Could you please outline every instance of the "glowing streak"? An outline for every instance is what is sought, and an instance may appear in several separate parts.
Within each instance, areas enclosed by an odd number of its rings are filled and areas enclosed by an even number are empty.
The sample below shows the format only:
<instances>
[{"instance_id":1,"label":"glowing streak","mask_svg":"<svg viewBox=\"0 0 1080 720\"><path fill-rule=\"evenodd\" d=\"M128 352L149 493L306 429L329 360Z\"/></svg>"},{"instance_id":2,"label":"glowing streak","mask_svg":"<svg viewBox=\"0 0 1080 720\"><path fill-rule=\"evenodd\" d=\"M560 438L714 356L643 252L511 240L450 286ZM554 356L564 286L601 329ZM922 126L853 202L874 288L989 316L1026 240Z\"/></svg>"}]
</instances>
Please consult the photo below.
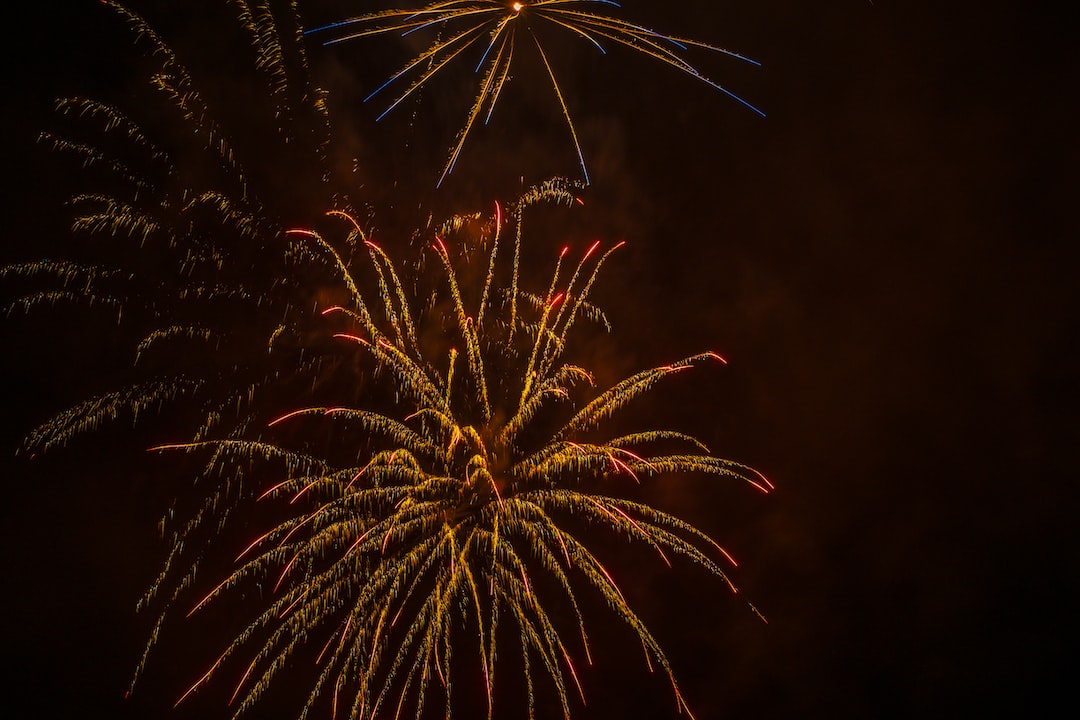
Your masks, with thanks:
<instances>
[{"instance_id":1,"label":"glowing streak","mask_svg":"<svg viewBox=\"0 0 1080 720\"><path fill-rule=\"evenodd\" d=\"M583 175L585 184L590 182L581 147L577 137L569 111L554 72L538 39L533 35L534 40L544 65L552 82L552 86L558 100L571 135Z\"/></svg>"},{"instance_id":2,"label":"glowing streak","mask_svg":"<svg viewBox=\"0 0 1080 720\"><path fill-rule=\"evenodd\" d=\"M156 446L148 448L146 452L162 452L172 450L185 450L190 449L197 444L191 443L178 443L176 444L169 444Z\"/></svg>"},{"instance_id":3,"label":"glowing streak","mask_svg":"<svg viewBox=\"0 0 1080 720\"><path fill-rule=\"evenodd\" d=\"M330 210L325 214L330 217L338 217L346 219L353 227L356 233L366 242L368 242L365 233L356 220L352 215L346 212L338 210Z\"/></svg>"},{"instance_id":4,"label":"glowing streak","mask_svg":"<svg viewBox=\"0 0 1080 720\"><path fill-rule=\"evenodd\" d=\"M735 567L738 567L738 564L731 554L728 553L725 549L710 538L709 542L710 541L718 551L722 553L727 560Z\"/></svg>"},{"instance_id":5,"label":"glowing streak","mask_svg":"<svg viewBox=\"0 0 1080 720\"><path fill-rule=\"evenodd\" d=\"M496 103L509 76L515 42L515 28L510 31L509 35L504 38L492 67L495 69L501 66L501 70L497 71L497 78L493 88L489 94L488 109L484 119L485 126L490 122Z\"/></svg>"},{"instance_id":6,"label":"glowing streak","mask_svg":"<svg viewBox=\"0 0 1080 720\"><path fill-rule=\"evenodd\" d=\"M279 620L287 617L296 606L298 604L306 597L307 593L302 593L288 607L279 614L278 618Z\"/></svg>"},{"instance_id":7,"label":"glowing streak","mask_svg":"<svg viewBox=\"0 0 1080 720\"><path fill-rule=\"evenodd\" d=\"M597 39L582 29L555 17L547 16L544 18L577 34L592 44L605 56L607 52Z\"/></svg>"},{"instance_id":8,"label":"glowing streak","mask_svg":"<svg viewBox=\"0 0 1080 720\"><path fill-rule=\"evenodd\" d=\"M290 571L293 565L301 555L301 552L297 552L286 566L274 587L273 592L277 592L281 584Z\"/></svg>"},{"instance_id":9,"label":"glowing streak","mask_svg":"<svg viewBox=\"0 0 1080 720\"><path fill-rule=\"evenodd\" d=\"M189 618L202 607L220 591L223 587L227 585L232 578L230 577L224 580L193 607L187 614Z\"/></svg>"},{"instance_id":10,"label":"glowing streak","mask_svg":"<svg viewBox=\"0 0 1080 720\"><path fill-rule=\"evenodd\" d=\"M598 23L591 19L582 18L585 23L591 26L600 35L666 63L701 81L739 103L761 117L766 117L764 112L736 94L702 74L693 66L659 46L656 42L648 39L650 36L674 42L681 40L686 43L723 53L735 58L757 65L759 64L742 56L719 48L681 39L668 38L652 31L626 24ZM556 11L565 14L580 17L584 14L567 11Z\"/></svg>"},{"instance_id":11,"label":"glowing streak","mask_svg":"<svg viewBox=\"0 0 1080 720\"><path fill-rule=\"evenodd\" d=\"M621 509L617 507L611 508L619 515L625 519L636 529L643 535L641 536L648 538L649 536L637 521L632 518ZM654 547L662 559L669 568L673 566L667 556L663 551L660 546L654 543Z\"/></svg>"},{"instance_id":12,"label":"glowing streak","mask_svg":"<svg viewBox=\"0 0 1080 720\"><path fill-rule=\"evenodd\" d=\"M640 480L630 467L623 462L619 460L612 455L609 455L610 459L617 470L621 470L627 474L638 484L640 484Z\"/></svg>"},{"instance_id":13,"label":"glowing streak","mask_svg":"<svg viewBox=\"0 0 1080 720\"><path fill-rule=\"evenodd\" d=\"M752 486L759 490L764 494L769 494L770 490L769 488L747 478L747 482Z\"/></svg>"},{"instance_id":14,"label":"glowing streak","mask_svg":"<svg viewBox=\"0 0 1080 720\"><path fill-rule=\"evenodd\" d=\"M266 498L271 495L279 489L284 486L290 484L291 480L286 480L273 486L266 491L257 498L258 502Z\"/></svg>"},{"instance_id":15,"label":"glowing streak","mask_svg":"<svg viewBox=\"0 0 1080 720\"><path fill-rule=\"evenodd\" d=\"M199 687L207 681L225 658L227 654L227 652L218 658L216 662L212 664L205 674L182 695L174 704L174 709L176 708Z\"/></svg>"},{"instance_id":16,"label":"glowing streak","mask_svg":"<svg viewBox=\"0 0 1080 720\"><path fill-rule=\"evenodd\" d=\"M492 32L491 40L487 46L483 54L474 71L478 73L484 64L490 52L496 43L501 37L506 24L512 20L512 18L508 17L499 24L496 30Z\"/></svg>"},{"instance_id":17,"label":"glowing streak","mask_svg":"<svg viewBox=\"0 0 1080 720\"><path fill-rule=\"evenodd\" d=\"M240 560L249 552L262 542L273 533L273 531L269 531L259 537L243 550L234 560L234 562L238 562Z\"/></svg>"},{"instance_id":18,"label":"glowing streak","mask_svg":"<svg viewBox=\"0 0 1080 720\"><path fill-rule=\"evenodd\" d=\"M248 678L253 670L255 665L255 661L252 661L239 682L229 700L227 705L231 706L240 692L240 690L246 682Z\"/></svg>"},{"instance_id":19,"label":"glowing streak","mask_svg":"<svg viewBox=\"0 0 1080 720\"><path fill-rule=\"evenodd\" d=\"M314 480L306 486L300 491L290 500L290 504L293 504L297 501L313 487L318 484L319 480Z\"/></svg>"},{"instance_id":20,"label":"glowing streak","mask_svg":"<svg viewBox=\"0 0 1080 720\"><path fill-rule=\"evenodd\" d=\"M615 582L604 566L597 560L593 557L593 561L597 567L608 581L621 600L625 601L626 600Z\"/></svg>"},{"instance_id":21,"label":"glowing streak","mask_svg":"<svg viewBox=\"0 0 1080 720\"><path fill-rule=\"evenodd\" d=\"M338 635L339 630L330 636L317 656L315 661L315 665L320 665L325 654L334 640ZM345 631L347 631L348 623L352 620L350 615L345 624Z\"/></svg>"},{"instance_id":22,"label":"glowing streak","mask_svg":"<svg viewBox=\"0 0 1080 720\"><path fill-rule=\"evenodd\" d=\"M745 468L752 472L762 480L769 491L775 490L775 487L771 481L763 474L759 471L753 468Z\"/></svg>"},{"instance_id":23,"label":"glowing streak","mask_svg":"<svg viewBox=\"0 0 1080 720\"><path fill-rule=\"evenodd\" d=\"M646 467L651 471L656 473L656 467L654 464L643 458L639 455L627 450L620 448L616 448L614 451L629 457L633 460L640 463Z\"/></svg>"},{"instance_id":24,"label":"glowing streak","mask_svg":"<svg viewBox=\"0 0 1080 720\"><path fill-rule=\"evenodd\" d=\"M319 515L322 510L309 514L300 522L290 529L278 544L279 549L280 548L284 547L292 537L297 532Z\"/></svg>"},{"instance_id":25,"label":"glowing streak","mask_svg":"<svg viewBox=\"0 0 1080 720\"><path fill-rule=\"evenodd\" d=\"M380 121L391 111L414 92L425 84L430 78L469 46L469 43L459 48L453 53L437 64L432 67L419 78L415 81L384 110L376 117L376 122ZM373 93L366 99L367 101L392 81L389 81ZM478 31L483 25L473 29Z\"/></svg>"},{"instance_id":26,"label":"glowing streak","mask_svg":"<svg viewBox=\"0 0 1080 720\"><path fill-rule=\"evenodd\" d=\"M373 530L373 528L367 531L360 536L345 552L342 556L347 556L351 554L370 534Z\"/></svg>"},{"instance_id":27,"label":"glowing streak","mask_svg":"<svg viewBox=\"0 0 1080 720\"><path fill-rule=\"evenodd\" d=\"M381 549L382 554L385 555L387 546L389 542L390 537L396 523L396 519L392 521L383 539Z\"/></svg>"},{"instance_id":28,"label":"glowing streak","mask_svg":"<svg viewBox=\"0 0 1080 720\"><path fill-rule=\"evenodd\" d=\"M716 360L722 364L727 365L728 361L722 356L715 352L708 352L705 356L710 357Z\"/></svg>"},{"instance_id":29,"label":"glowing streak","mask_svg":"<svg viewBox=\"0 0 1080 720\"><path fill-rule=\"evenodd\" d=\"M269 423L268 422L268 427L272 427L289 419L297 416L310 413L310 409L300 409L288 413L277 418Z\"/></svg>"},{"instance_id":30,"label":"glowing streak","mask_svg":"<svg viewBox=\"0 0 1080 720\"><path fill-rule=\"evenodd\" d=\"M570 671L573 678L583 705L587 705L582 687L573 664L568 654L560 642L560 647L564 660Z\"/></svg>"},{"instance_id":31,"label":"glowing streak","mask_svg":"<svg viewBox=\"0 0 1080 720\"><path fill-rule=\"evenodd\" d=\"M453 170L465 141L482 107L484 100L491 90L493 81L495 77L495 64L488 71L481 87L481 91L473 105L472 109L464 126L460 132L459 139L442 174L435 186L440 186L447 175Z\"/></svg>"}]
</instances>

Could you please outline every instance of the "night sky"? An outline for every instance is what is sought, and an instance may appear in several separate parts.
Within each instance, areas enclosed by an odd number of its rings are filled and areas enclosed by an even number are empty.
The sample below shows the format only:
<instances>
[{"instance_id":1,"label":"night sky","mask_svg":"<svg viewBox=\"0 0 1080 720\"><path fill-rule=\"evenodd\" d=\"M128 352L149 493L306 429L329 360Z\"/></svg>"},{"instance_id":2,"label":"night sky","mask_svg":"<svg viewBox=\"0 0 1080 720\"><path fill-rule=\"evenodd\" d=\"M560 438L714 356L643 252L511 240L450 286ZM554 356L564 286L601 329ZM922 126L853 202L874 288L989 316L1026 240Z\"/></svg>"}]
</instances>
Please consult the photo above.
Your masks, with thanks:
<instances>
[{"instance_id":1,"label":"night sky","mask_svg":"<svg viewBox=\"0 0 1080 720\"><path fill-rule=\"evenodd\" d=\"M765 626L719 582L685 566L670 572L644 551L625 584L670 657L698 718L1042 716L1071 697L1077 638L1070 628L1077 595L1076 511L1078 242L1077 27L1039 3L743 0L625 1L621 17L732 48L763 63L761 68L695 53L706 73L766 112L764 120L704 85L627 51L600 56L586 43L553 41L551 56L572 111L593 182L566 232L629 244L609 265L597 291L615 329L597 356L613 377L704 350L719 350L731 365L678 376L646 409L701 436L717 454L757 466L778 485L773 496L690 477L648 489L651 501L699 525L736 554L740 589L770 621ZM74 317L53 313L1 322L5 410L0 428L5 696L22 718L228 717L220 706L170 709L191 680L185 654L161 658L132 699L123 696L152 618L133 609L166 552L154 529L169 496L139 434L111 429L44 458L15 457L21 438L38 422L119 378L109 338ZM377 109L357 102L408 56L391 41L313 49L316 70L337 101L335 123L360 162L354 198L381 203L388 223L422 205L442 211L482 208L551 173L577 177L577 161L549 86L525 67L443 188L432 188L461 116L445 108L471 93L469 69L452 70L412 120L409 109L374 125ZM4 126L5 262L59 254L72 245L62 201L76 182L34 137L55 124L50 102L63 94L134 98L136 53L115 21L91 0L51 1L8 9ZM585 718L676 717L668 686L645 671L633 641L613 630L608 650L587 674ZM230 58L219 24L140 2L177 46L208 58ZM301 3L314 25L379 3L320 0ZM213 88L229 68L203 60L201 80Z\"/></svg>"}]
</instances>

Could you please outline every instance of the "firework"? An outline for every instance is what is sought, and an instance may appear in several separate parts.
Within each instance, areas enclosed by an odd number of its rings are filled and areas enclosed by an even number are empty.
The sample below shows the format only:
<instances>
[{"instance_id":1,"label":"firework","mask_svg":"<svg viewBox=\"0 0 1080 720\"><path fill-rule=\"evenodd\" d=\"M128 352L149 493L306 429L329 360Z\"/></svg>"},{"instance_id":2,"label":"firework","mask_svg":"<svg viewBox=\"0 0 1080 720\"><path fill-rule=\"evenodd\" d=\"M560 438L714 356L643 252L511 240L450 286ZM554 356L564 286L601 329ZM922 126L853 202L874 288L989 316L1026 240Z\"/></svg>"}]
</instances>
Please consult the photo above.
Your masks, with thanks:
<instances>
[{"instance_id":1,"label":"firework","mask_svg":"<svg viewBox=\"0 0 1080 720\"><path fill-rule=\"evenodd\" d=\"M124 414L142 417L172 413L192 420L178 441L154 451L187 454L199 461L198 481L161 522L169 553L139 607L156 611L136 680L170 619L239 597L246 622L178 701L214 682L229 682L237 715L258 703L293 659L307 652L318 657L300 717L328 705L333 717L422 716L431 697L439 697L449 716L456 677L483 677L490 718L495 709L495 675L521 674L531 717L538 689L552 689L567 718L579 685L574 663L591 662L582 595L600 598L641 642L646 663L668 674L679 710L687 710L665 653L619 589L584 527L630 538L666 562L680 556L727 581L728 555L704 533L672 515L632 499L631 485L684 472L740 479L765 492L772 486L752 468L714 457L692 436L664 428L605 433L609 418L674 374L723 359L709 352L641 372L598 392L591 371L572 358L581 323L608 325L602 310L588 299L601 268L619 246L564 249L541 284L521 260L524 218L534 204L577 201L581 186L561 180L544 183L490 217L479 213L421 227L402 248L382 247L342 194L331 192L324 163L329 136L322 93L306 84L298 18L283 32L266 2L233 2L267 84L269 126L281 144L315 160L311 182L334 210L321 219L267 194L265 179L252 171L176 54L136 13L109 2L160 62L150 84L188 131L187 143L169 149L116 107L83 97L61 100L59 110L88 122L94 141L47 134L44 141L107 177L110 190L76 197L74 229L99 239L105 260L101 264L48 260L9 267L2 272L52 284L14 303L27 312L47 303L99 306L114 310L135 360L126 385L64 411L32 433L26 443L35 453L53 448ZM211 588L201 579L230 548L232 532L270 519ZM191 145L222 169L196 185L186 170ZM150 257L164 270L146 272Z\"/></svg>"},{"instance_id":2,"label":"firework","mask_svg":"<svg viewBox=\"0 0 1080 720\"><path fill-rule=\"evenodd\" d=\"M589 175L566 100L542 42L540 25L565 31L591 44L599 52L606 53L605 44L621 45L655 59L697 79L728 96L761 116L763 112L705 75L683 55L690 48L719 53L757 66L757 62L724 48L683 37L669 35L609 15L604 11L620 4L609 0L536 0L532 2L506 2L502 0L448 0L414 8L374 12L309 30L308 33L330 36L324 43L329 45L372 36L395 33L407 35L425 30L436 33L429 46L397 71L365 99L369 101L394 87L400 88L377 119L386 115L454 60L480 56L474 68L480 79L477 93L436 185L440 185L455 167L469 133L481 116L486 125L508 80L521 45L535 50L542 62L570 134L586 184Z\"/></svg>"},{"instance_id":3,"label":"firework","mask_svg":"<svg viewBox=\"0 0 1080 720\"><path fill-rule=\"evenodd\" d=\"M580 322L607 325L603 312L588 299L602 266L621 245L563 250L547 283L532 291L520 286L522 227L526 209L539 202L573 202L577 187L556 181L537 188L494 217L464 216L417 234L428 245L407 274L347 213L333 212L350 230L340 246L312 229L288 230L295 251L331 270L343 301L318 308L316 331L333 338L356 382L378 376L380 388L353 404L335 402L334 387L310 388L298 393L317 402L286 409L269 382L242 389L253 397L238 421L194 431L192 440L154 448L154 452L195 454L205 464L196 487L206 488L190 516L162 523L171 546L164 566L140 605L160 608L139 672L170 616L200 613L226 597L246 594L243 629L178 700L179 704L215 679L229 683L237 716L255 706L297 654L319 650L308 697L298 717L328 703L333 717L419 716L439 692L448 714L454 703L452 679L463 672L482 677L492 718L496 677L514 654L527 691L528 712L547 683L569 719L574 695L582 694L574 664L592 663L581 593L596 594L641 642L645 662L666 672L679 710L689 713L668 659L582 531L588 527L627 537L669 564L675 556L687 559L730 584L725 566L731 557L704 533L676 517L626 496L639 483L684 472L739 479L766 493L772 487L756 470L710 455L702 443L679 431L651 428L605 435L605 422L666 378L701 364L725 362L717 353L704 353L638 373L596 393L590 370L569 360ZM65 441L123 405L138 410L184 388L177 380L95 399L59 416L30 438L38 448ZM202 558L229 552L222 533L239 519L265 517L257 505L272 505L281 519L244 544L231 571L208 591L196 591ZM279 377L319 378L293 356L272 355ZM363 247L360 258L350 259L336 248ZM259 359L267 350L260 342L248 354ZM173 340L204 341L197 332Z\"/></svg>"},{"instance_id":4,"label":"firework","mask_svg":"<svg viewBox=\"0 0 1080 720\"><path fill-rule=\"evenodd\" d=\"M172 120L174 130L162 139L118 106L92 98L70 97L57 100L57 111L71 122L66 134L42 132L41 142L81 164L93 189L72 198L74 233L94 239L97 261L40 260L1 269L0 276L24 276L45 289L20 298L13 306L27 312L46 306L88 305L109 310L127 337L134 337L132 385L76 406L35 431L28 444L44 451L126 413L136 417L180 400L202 409L198 437L241 434L254 419L249 409L257 405L260 391L281 381L283 363L312 374L325 372L332 357L299 347L313 317L313 289L334 283L333 267L298 250L283 229L291 222L307 222L316 217L295 194L273 193L272 180L248 166L268 157L325 205L354 210L345 193L334 190L326 159L331 138L324 93L308 81L298 16L293 12L283 24L269 24L270 8L266 2L233 2L241 28L249 35L258 73L251 79L266 86L265 114L250 113L249 122L264 120L259 148L239 146L214 113L214 108L176 52L142 17L116 2L104 3L128 25L138 44L158 61L148 75L149 94L135 105L152 107L151 118ZM168 357L180 351L215 358L199 367L175 368Z\"/></svg>"},{"instance_id":5,"label":"firework","mask_svg":"<svg viewBox=\"0 0 1080 720\"><path fill-rule=\"evenodd\" d=\"M588 298L599 270L613 251L591 246L573 263L569 251L560 255L544 291L526 291L517 282L522 210L532 200L566 199L569 188L552 184L512 208L505 234L501 210L485 223L459 219L431 235L426 261L441 272L432 292L415 298L387 253L352 223L353 240L362 242L381 291L374 300L364 298L344 259L337 259L350 301L320 311L339 327L333 336L363 359L398 397L393 410L331 405L296 408L274 418L260 439L184 443L159 450L213 453L210 472L226 475L255 460L285 463L289 477L257 492L262 502L280 502L288 516L247 545L232 573L194 605L192 613L251 583L275 589L265 604L188 692L195 692L238 654L249 660L232 693L238 714L257 702L292 658L310 643L320 647L318 672L301 718L324 697L341 717L372 718L409 712L420 718L433 691L441 691L449 714L455 665L471 650L488 692L488 717L492 714L500 624L510 624L518 637L531 718L534 688L543 676L555 690L567 719L578 686L573 658L590 660L586 626L577 595L595 591L640 640L646 660L667 672L680 710L687 710L665 654L578 529L592 524L650 547L664 560L681 555L727 581L723 551L706 535L678 518L620 495L620 489L649 478L687 471L740 479L765 492L769 482L746 466L715 458L696 439L678 432L652 428L605 438L604 421L672 374L723 358L710 352L636 374L575 405L594 380L588 369L564 360L579 319L605 320ZM272 439L277 428L325 428L326 418L341 426L333 449L302 452ZM316 253L334 253L329 243L315 231L292 230L290 234ZM569 633L551 609L561 602L572 608L577 624ZM455 632L463 624L478 630L471 644ZM423 339L425 327L441 329L434 343ZM458 280L464 274L483 279L471 287ZM333 462L345 447L349 461ZM426 345L447 349L437 356Z\"/></svg>"}]
</instances>

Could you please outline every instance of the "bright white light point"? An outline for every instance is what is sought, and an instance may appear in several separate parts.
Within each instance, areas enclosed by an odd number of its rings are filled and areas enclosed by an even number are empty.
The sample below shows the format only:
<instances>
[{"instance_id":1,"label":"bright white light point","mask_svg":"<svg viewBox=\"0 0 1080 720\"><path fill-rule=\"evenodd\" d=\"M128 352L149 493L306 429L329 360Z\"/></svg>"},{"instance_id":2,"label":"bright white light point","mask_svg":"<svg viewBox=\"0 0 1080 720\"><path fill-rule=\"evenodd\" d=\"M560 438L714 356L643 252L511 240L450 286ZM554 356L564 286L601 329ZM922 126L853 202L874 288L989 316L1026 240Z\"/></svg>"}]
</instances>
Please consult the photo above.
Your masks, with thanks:
<instances>
[{"instance_id":1,"label":"bright white light point","mask_svg":"<svg viewBox=\"0 0 1080 720\"><path fill-rule=\"evenodd\" d=\"M514 11L515 12L519 12L523 9L524 5L523 3L519 2L514 2L511 7Z\"/></svg>"}]
</instances>

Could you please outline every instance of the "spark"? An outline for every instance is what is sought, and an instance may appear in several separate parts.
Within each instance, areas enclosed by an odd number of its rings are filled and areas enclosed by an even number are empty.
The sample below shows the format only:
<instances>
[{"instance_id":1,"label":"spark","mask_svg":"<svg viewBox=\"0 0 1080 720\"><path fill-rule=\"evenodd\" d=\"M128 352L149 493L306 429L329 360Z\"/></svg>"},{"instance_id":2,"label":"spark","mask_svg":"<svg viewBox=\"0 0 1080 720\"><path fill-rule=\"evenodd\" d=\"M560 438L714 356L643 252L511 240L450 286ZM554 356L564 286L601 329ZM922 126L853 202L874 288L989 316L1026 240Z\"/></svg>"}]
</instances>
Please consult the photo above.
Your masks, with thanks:
<instances>
[{"instance_id":1,"label":"spark","mask_svg":"<svg viewBox=\"0 0 1080 720\"><path fill-rule=\"evenodd\" d=\"M323 36L325 46L381 35L399 34L405 36L425 30L435 34L429 45L369 94L364 102L372 100L396 85L403 86L377 117L379 121L473 46L484 46L474 71L480 78L475 96L436 184L440 186L455 167L465 143L486 106L485 124L490 120L519 53L518 35L527 35L543 65L575 151L584 182L589 183L588 169L568 104L542 42L543 26L572 34L606 55L605 43L613 43L656 60L719 91L760 116L764 112L710 78L684 56L690 48L730 57L756 66L760 63L733 51L715 45L665 33L613 16L608 8L622 7L612 0L539 0L530 3L495 0L444 0L409 9L389 9L367 13L307 30L305 34Z\"/></svg>"},{"instance_id":2,"label":"spark","mask_svg":"<svg viewBox=\"0 0 1080 720\"><path fill-rule=\"evenodd\" d=\"M651 547L669 568L674 557L688 558L737 590L727 573L705 555L705 544L729 556L714 540L671 514L609 494L610 479L627 476L640 483L685 471L739 479L766 490L756 471L692 450L703 446L693 438L657 428L600 440L606 422L666 377L718 359L711 351L638 373L614 385L575 411L568 406L562 423L542 433L533 422L542 408L574 395L576 385L590 375L564 357L582 314L555 309L586 306L595 275L611 253L593 241L568 277L561 271L562 249L542 296L509 283L517 257L498 254L501 205L477 236L432 235L427 242L441 260L431 297L412 295L385 255L372 256L388 281L365 307L342 307L356 329L331 336L372 340L356 346L357 363L365 356L401 397L395 408L355 408L339 403L303 407L275 415L266 429L288 426L299 434L313 415L343 423L341 443L363 449L355 464L337 466L325 459L316 473L299 473L274 488L294 514L243 550L242 563L194 608L200 611L248 579L266 578L274 589L266 605L224 651L226 658L246 652L253 657L233 696L244 708L257 701L300 646L294 638L310 636L320 647L321 677L333 677L334 699L347 687L376 714L395 682L395 709L420 708L437 681L451 701L439 649L462 644L444 615L449 609L478 619L481 639L478 661L487 687L494 688L496 657L485 639L494 636L499 617L510 617L520 628L530 686L545 673L569 717L568 688L581 686L559 628L546 607L556 599L538 588L532 575L543 571L572 608L586 589L603 597L612 611L641 641L648 663L665 669L680 707L686 709L668 659L596 553L579 536L574 524L598 525ZM435 322L464 359L456 373L439 374L434 363L396 331L407 318L418 328L425 324L413 307L447 308ZM511 291L517 293L519 331L513 336L498 314L509 312ZM476 288L459 283L470 261L489 270ZM480 300L491 303L492 321L481 325L473 321ZM262 442L240 440L237 450L255 460ZM680 454L657 453L675 439L692 449ZM481 387L500 390L484 400ZM580 616L583 650L590 655ZM190 692L210 681L203 677Z\"/></svg>"},{"instance_id":3,"label":"spark","mask_svg":"<svg viewBox=\"0 0 1080 720\"><path fill-rule=\"evenodd\" d=\"M164 169L145 180L96 149L58 140L56 147L112 169L120 190L77 198L74 229L126 245L111 269L50 260L5 271L56 280L74 300L137 308L147 361L126 387L83 401L39 426L25 441L34 454L60 446L126 413L136 420L174 412L182 439L152 447L153 452L188 456L202 465L160 524L168 556L138 606L159 610L135 675L138 680L169 618L205 612L228 596L243 617L212 665L179 697L178 706L208 684L245 666L229 701L239 715L264 699L306 647L321 650L302 716L330 695L334 715L341 698L350 717L379 717L392 706L422 717L425 702L441 693L449 714L454 660L482 670L492 713L504 644L517 644L532 716L535 685L546 682L569 719L573 684L584 699L567 644L570 635L592 663L580 599L589 594L642 643L646 665L665 670L680 710L687 709L665 652L604 565L596 529L656 551L666 565L681 557L735 589L712 548L734 563L713 538L682 519L618 493L627 475L640 483L662 483L678 472L743 482L768 493L773 483L750 467L714 456L693 436L653 425L622 435L609 422L674 374L726 361L709 351L636 373L602 390L579 357L592 332L610 325L590 294L601 269L624 243L554 244L553 270L522 261L524 209L540 202L579 204L582 184L550 180L486 214L417 229L413 246L381 248L343 195L329 195L327 219L285 223L257 193L244 164L174 52L141 17L109 0L162 66L153 81L234 190L184 186L186 156L173 158L116 109L89 100L63 100L61 110L99 124L105 149L126 142ZM505 4L448 0L417 10L369 15L331 28L359 36L394 31L447 30L424 57L435 67L494 30L480 104L490 112L509 73L518 34L534 33L526 18L550 22L591 41L623 43L696 76L678 51L702 46L591 11L614 2L554 0ZM291 75L281 38L298 34L279 32L274 13L264 0L231 3L256 49L274 106L273 129L289 149L306 137L285 122L302 109L288 98L300 98L321 119L320 95ZM133 283L151 253L183 269L160 283ZM464 19L488 23L456 37L448 25ZM554 73L536 38L569 127L573 127ZM232 563L208 582L206 556ZM446 171L458 155L478 108L460 137ZM230 544L239 529L244 548ZM325 161L324 146L310 150Z\"/></svg>"}]
</instances>

